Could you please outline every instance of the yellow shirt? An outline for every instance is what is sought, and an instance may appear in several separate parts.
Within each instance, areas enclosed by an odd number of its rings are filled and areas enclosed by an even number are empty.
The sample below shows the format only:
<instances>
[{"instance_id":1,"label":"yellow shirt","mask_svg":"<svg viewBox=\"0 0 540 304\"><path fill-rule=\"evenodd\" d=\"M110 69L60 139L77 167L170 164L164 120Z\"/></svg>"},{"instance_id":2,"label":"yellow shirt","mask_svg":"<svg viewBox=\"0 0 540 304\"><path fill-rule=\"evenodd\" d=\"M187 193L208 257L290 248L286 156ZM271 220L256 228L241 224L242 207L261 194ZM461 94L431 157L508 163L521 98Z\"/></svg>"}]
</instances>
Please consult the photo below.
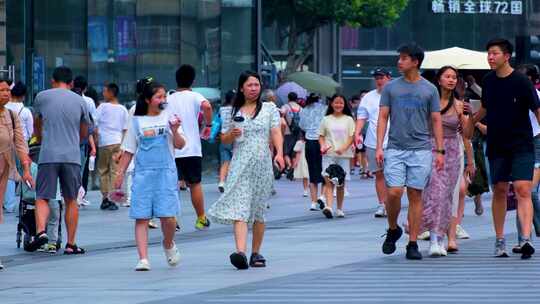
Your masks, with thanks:
<instances>
[{"instance_id":1,"label":"yellow shirt","mask_svg":"<svg viewBox=\"0 0 540 304\"><path fill-rule=\"evenodd\" d=\"M347 158L353 158L353 153L352 148L347 149L343 154L339 155L335 153L336 150L342 148L353 135L354 137L355 125L354 121L351 116L343 115L337 117L333 115L328 115L323 118L320 126L319 135L324 137L327 145L330 145L330 148L326 154L327 156Z\"/></svg>"}]
</instances>

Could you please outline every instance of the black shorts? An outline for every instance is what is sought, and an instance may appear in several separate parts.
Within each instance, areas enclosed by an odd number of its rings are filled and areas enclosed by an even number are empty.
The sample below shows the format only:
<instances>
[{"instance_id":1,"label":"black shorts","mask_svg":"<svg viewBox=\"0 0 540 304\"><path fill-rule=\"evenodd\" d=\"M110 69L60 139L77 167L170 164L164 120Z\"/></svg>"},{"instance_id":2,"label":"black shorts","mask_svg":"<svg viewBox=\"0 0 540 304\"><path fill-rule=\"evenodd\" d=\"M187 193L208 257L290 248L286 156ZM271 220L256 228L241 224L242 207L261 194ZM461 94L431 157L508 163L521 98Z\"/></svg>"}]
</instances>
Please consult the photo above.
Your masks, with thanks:
<instances>
[{"instance_id":1,"label":"black shorts","mask_svg":"<svg viewBox=\"0 0 540 304\"><path fill-rule=\"evenodd\" d=\"M532 181L534 169L535 159L534 153L516 153L516 154L505 156L497 156L489 158L489 167L491 179L491 183L494 185L500 182L508 182L524 180Z\"/></svg>"},{"instance_id":2,"label":"black shorts","mask_svg":"<svg viewBox=\"0 0 540 304\"><path fill-rule=\"evenodd\" d=\"M283 147L283 155L291 157L294 156L294 147L296 143L296 139L294 135L286 135L284 136Z\"/></svg>"},{"instance_id":3,"label":"black shorts","mask_svg":"<svg viewBox=\"0 0 540 304\"><path fill-rule=\"evenodd\" d=\"M39 199L52 200L56 199L58 180L60 184L61 193L65 200L72 200L77 198L78 192L81 185L81 166L73 163L48 163L44 164L39 164L36 181L36 198Z\"/></svg>"},{"instance_id":4,"label":"black shorts","mask_svg":"<svg viewBox=\"0 0 540 304\"><path fill-rule=\"evenodd\" d=\"M202 157L186 157L176 158L175 161L177 169L178 175L178 180L183 180L189 185L193 184L197 184L201 182L202 166Z\"/></svg>"}]
</instances>

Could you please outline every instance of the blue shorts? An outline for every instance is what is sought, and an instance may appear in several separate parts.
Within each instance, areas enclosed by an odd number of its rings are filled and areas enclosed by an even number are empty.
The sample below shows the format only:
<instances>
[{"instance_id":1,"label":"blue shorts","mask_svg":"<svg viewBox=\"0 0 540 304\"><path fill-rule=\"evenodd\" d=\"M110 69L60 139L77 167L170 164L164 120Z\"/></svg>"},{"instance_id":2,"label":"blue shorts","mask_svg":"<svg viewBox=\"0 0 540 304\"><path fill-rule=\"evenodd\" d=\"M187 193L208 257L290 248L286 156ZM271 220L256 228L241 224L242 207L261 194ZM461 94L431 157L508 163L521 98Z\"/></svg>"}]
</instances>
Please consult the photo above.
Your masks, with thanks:
<instances>
[{"instance_id":1,"label":"blue shorts","mask_svg":"<svg viewBox=\"0 0 540 304\"><path fill-rule=\"evenodd\" d=\"M405 150L387 149L384 154L384 175L386 183L388 187L401 187L405 186L419 190L423 190L428 183L432 168L432 162L433 158L432 151L428 150L413 150L415 151Z\"/></svg>"},{"instance_id":2,"label":"blue shorts","mask_svg":"<svg viewBox=\"0 0 540 304\"><path fill-rule=\"evenodd\" d=\"M221 163L231 161L232 157L233 144L220 144L219 147L220 157Z\"/></svg>"},{"instance_id":3,"label":"blue shorts","mask_svg":"<svg viewBox=\"0 0 540 304\"><path fill-rule=\"evenodd\" d=\"M164 217L175 217L178 213L180 204L177 187L177 174L175 169L155 169L137 170L137 166L133 175L131 191L131 205L129 215L132 219L151 219L155 217L159 218Z\"/></svg>"}]
</instances>

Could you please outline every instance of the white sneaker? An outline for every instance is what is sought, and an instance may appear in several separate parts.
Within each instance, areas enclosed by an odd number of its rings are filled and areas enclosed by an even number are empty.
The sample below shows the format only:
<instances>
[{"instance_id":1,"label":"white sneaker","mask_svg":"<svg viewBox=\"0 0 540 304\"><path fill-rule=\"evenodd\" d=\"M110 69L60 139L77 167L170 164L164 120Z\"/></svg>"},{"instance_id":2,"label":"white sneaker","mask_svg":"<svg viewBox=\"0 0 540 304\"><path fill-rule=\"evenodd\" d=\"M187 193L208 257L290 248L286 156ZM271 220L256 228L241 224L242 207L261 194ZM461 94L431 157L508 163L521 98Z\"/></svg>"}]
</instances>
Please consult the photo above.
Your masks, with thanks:
<instances>
[{"instance_id":1,"label":"white sneaker","mask_svg":"<svg viewBox=\"0 0 540 304\"><path fill-rule=\"evenodd\" d=\"M336 209L336 217L339 218L344 218L345 216L345 212L344 214L343 210L339 209Z\"/></svg>"},{"instance_id":2,"label":"white sneaker","mask_svg":"<svg viewBox=\"0 0 540 304\"><path fill-rule=\"evenodd\" d=\"M429 251L429 255L432 257L440 257L442 254L438 242L431 242L430 248Z\"/></svg>"},{"instance_id":3,"label":"white sneaker","mask_svg":"<svg viewBox=\"0 0 540 304\"><path fill-rule=\"evenodd\" d=\"M375 213L374 212L374 217L379 218L387 217L387 212L386 214L385 206L383 204L379 204L379 205Z\"/></svg>"},{"instance_id":4,"label":"white sneaker","mask_svg":"<svg viewBox=\"0 0 540 304\"><path fill-rule=\"evenodd\" d=\"M151 270L150 264L148 260L146 259L140 259L135 268L135 271L147 271Z\"/></svg>"},{"instance_id":5,"label":"white sneaker","mask_svg":"<svg viewBox=\"0 0 540 304\"><path fill-rule=\"evenodd\" d=\"M0 259L0 270L4 269L4 267Z\"/></svg>"},{"instance_id":6,"label":"white sneaker","mask_svg":"<svg viewBox=\"0 0 540 304\"><path fill-rule=\"evenodd\" d=\"M456 235L457 239L469 239L470 237L470 235L465 231L461 225L457 225L456 230Z\"/></svg>"},{"instance_id":7,"label":"white sneaker","mask_svg":"<svg viewBox=\"0 0 540 304\"><path fill-rule=\"evenodd\" d=\"M131 206L130 202L127 201L121 204L123 205L121 206L126 207L130 207Z\"/></svg>"},{"instance_id":8,"label":"white sneaker","mask_svg":"<svg viewBox=\"0 0 540 304\"><path fill-rule=\"evenodd\" d=\"M224 188L224 182L219 182L218 185L218 189L220 193L223 193L225 189Z\"/></svg>"},{"instance_id":9,"label":"white sneaker","mask_svg":"<svg viewBox=\"0 0 540 304\"><path fill-rule=\"evenodd\" d=\"M308 197L308 191L306 190L304 190L303 195L303 197Z\"/></svg>"},{"instance_id":10,"label":"white sneaker","mask_svg":"<svg viewBox=\"0 0 540 304\"><path fill-rule=\"evenodd\" d=\"M90 206L91 204L91 202L84 198L80 198L82 199L78 199L78 201L77 201L79 206Z\"/></svg>"},{"instance_id":11,"label":"white sneaker","mask_svg":"<svg viewBox=\"0 0 540 304\"><path fill-rule=\"evenodd\" d=\"M173 267L177 266L180 260L180 255L175 243L173 241L173 247L169 249L167 249L163 248L167 261L168 264Z\"/></svg>"},{"instance_id":12,"label":"white sneaker","mask_svg":"<svg viewBox=\"0 0 540 304\"><path fill-rule=\"evenodd\" d=\"M153 220L153 219L148 222L148 227L152 229L156 229L158 228L158 224L154 221L156 220Z\"/></svg>"},{"instance_id":13,"label":"white sneaker","mask_svg":"<svg viewBox=\"0 0 540 304\"><path fill-rule=\"evenodd\" d=\"M424 232L419 235L418 234L418 239L421 240L430 240L430 232L428 231L426 231Z\"/></svg>"},{"instance_id":14,"label":"white sneaker","mask_svg":"<svg viewBox=\"0 0 540 304\"><path fill-rule=\"evenodd\" d=\"M441 256L447 256L448 254L446 249L445 248L443 240L439 241L441 242L438 242L439 250L441 254Z\"/></svg>"},{"instance_id":15,"label":"white sneaker","mask_svg":"<svg viewBox=\"0 0 540 304\"><path fill-rule=\"evenodd\" d=\"M312 211L318 211L319 209L318 204L316 203L311 203L310 208L309 210Z\"/></svg>"}]
</instances>

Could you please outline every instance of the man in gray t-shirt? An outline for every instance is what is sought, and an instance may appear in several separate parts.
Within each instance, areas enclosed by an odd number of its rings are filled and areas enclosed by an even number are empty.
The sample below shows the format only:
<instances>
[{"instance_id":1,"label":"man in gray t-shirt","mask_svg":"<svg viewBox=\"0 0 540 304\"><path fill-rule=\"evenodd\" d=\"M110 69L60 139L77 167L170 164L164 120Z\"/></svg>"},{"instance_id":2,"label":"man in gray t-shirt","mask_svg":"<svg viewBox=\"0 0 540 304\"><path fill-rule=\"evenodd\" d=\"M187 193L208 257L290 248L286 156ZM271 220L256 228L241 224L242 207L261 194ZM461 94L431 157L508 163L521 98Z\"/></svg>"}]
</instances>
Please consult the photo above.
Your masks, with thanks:
<instances>
[{"instance_id":1,"label":"man in gray t-shirt","mask_svg":"<svg viewBox=\"0 0 540 304\"><path fill-rule=\"evenodd\" d=\"M41 92L36 96L34 107L36 115L40 117L42 128L42 138L38 164L57 163L69 163L81 165L80 144L80 128L81 122L89 122L87 108L85 102L81 96L65 88L54 88Z\"/></svg>"},{"instance_id":2,"label":"man in gray t-shirt","mask_svg":"<svg viewBox=\"0 0 540 304\"><path fill-rule=\"evenodd\" d=\"M422 219L423 208L422 201L422 192L428 181L432 168L433 152L437 153L435 161L436 170L442 170L444 161L443 156L445 152L443 148L439 95L435 87L426 80L420 76L419 70L424 57L424 51L414 43L399 48L398 68L403 75L385 86L381 94L380 109L377 130L377 139L376 158L379 165L384 165L384 176L388 187L387 208L389 228L381 251L386 254L392 254L396 249L395 244L402 234L402 230L397 223L401 207L401 197L406 186L409 204L409 242L406 255L407 259L423 259L416 242ZM390 123L387 149L383 152L383 145L388 119ZM431 136L435 137L436 147L432 152Z\"/></svg>"},{"instance_id":3,"label":"man in gray t-shirt","mask_svg":"<svg viewBox=\"0 0 540 304\"><path fill-rule=\"evenodd\" d=\"M412 83L405 80L404 77L400 77L386 85L381 94L380 106L390 108L390 126L387 149L406 150L431 150L431 114L434 112L440 112L440 104L438 91L435 86L425 79L421 78L416 82Z\"/></svg>"},{"instance_id":4,"label":"man in gray t-shirt","mask_svg":"<svg viewBox=\"0 0 540 304\"><path fill-rule=\"evenodd\" d=\"M56 197L58 180L60 181L61 191L66 206L65 213L67 233L67 241L64 254L80 254L85 253L84 249L78 247L75 243L75 235L77 227L78 217L77 195L81 186L81 161L80 146L81 138L87 138L89 119L86 104L83 98L70 90L73 76L71 70L66 67L58 67L53 71L52 89L44 91L38 94L34 104L37 120L35 133L41 141L41 146L38 164L38 171L36 181L36 236L25 250L34 251L49 241L45 229L49 214L49 208L48 201Z\"/></svg>"}]
</instances>

